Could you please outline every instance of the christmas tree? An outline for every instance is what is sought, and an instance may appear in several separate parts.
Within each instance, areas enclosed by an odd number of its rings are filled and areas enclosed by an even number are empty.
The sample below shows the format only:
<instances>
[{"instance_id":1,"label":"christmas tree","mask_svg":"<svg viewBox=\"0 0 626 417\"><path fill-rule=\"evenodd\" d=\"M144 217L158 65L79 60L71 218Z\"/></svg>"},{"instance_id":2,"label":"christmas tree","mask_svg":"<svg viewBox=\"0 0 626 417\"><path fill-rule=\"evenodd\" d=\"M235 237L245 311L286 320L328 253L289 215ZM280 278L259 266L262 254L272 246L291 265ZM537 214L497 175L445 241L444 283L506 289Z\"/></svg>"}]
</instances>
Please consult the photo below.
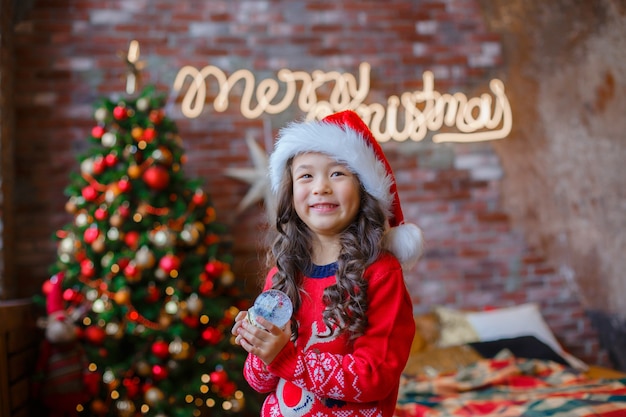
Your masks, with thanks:
<instances>
[{"instance_id":1,"label":"christmas tree","mask_svg":"<svg viewBox=\"0 0 626 417\"><path fill-rule=\"evenodd\" d=\"M68 188L66 210L73 215L73 220L56 233L58 256L52 268L52 278L45 283L43 293L47 293L55 280L62 279L64 308L79 317L79 341L87 359L86 384L91 399L77 407L81 415L114 416L210 416L258 414L258 397L251 393L241 374L246 353L234 344L230 331L239 309L248 309L248 300L232 273L226 229L216 221L216 212L200 181L186 178L183 171L184 151L175 123L164 114L165 97L150 86L137 95L114 99L105 98L96 104L89 148L79 159L81 172L72 174Z\"/></svg>"}]
</instances>

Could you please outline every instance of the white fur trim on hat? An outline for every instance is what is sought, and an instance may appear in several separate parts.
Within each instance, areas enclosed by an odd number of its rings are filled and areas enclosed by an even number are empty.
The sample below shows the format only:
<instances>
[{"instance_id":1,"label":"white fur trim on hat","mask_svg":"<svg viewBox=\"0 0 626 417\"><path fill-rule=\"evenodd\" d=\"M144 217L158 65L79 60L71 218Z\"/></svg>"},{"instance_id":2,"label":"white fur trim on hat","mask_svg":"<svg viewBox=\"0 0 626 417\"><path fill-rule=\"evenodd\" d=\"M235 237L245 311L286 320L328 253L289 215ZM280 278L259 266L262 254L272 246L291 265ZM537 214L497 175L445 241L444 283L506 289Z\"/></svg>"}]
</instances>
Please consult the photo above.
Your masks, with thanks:
<instances>
[{"instance_id":1,"label":"white fur trim on hat","mask_svg":"<svg viewBox=\"0 0 626 417\"><path fill-rule=\"evenodd\" d=\"M393 199L390 190L393 179L387 172L385 166L376 156L371 148L359 133L349 129L345 130L336 124L313 121L315 122L292 123L280 131L274 150L269 160L269 173L272 190L275 194L278 191L288 160L296 155L307 152L317 152L326 154L345 164L358 176L366 191L379 201L386 212L390 212Z\"/></svg>"}]
</instances>

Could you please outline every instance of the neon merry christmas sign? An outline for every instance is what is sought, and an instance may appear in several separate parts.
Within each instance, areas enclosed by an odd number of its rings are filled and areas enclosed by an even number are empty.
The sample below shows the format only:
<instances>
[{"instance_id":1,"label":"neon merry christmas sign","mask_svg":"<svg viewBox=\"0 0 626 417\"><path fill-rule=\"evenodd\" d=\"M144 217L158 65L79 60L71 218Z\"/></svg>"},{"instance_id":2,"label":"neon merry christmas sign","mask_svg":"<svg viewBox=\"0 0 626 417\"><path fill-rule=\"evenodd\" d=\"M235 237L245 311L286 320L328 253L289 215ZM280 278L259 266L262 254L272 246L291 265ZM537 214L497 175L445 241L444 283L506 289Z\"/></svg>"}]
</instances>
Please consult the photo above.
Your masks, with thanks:
<instances>
[{"instance_id":1,"label":"neon merry christmas sign","mask_svg":"<svg viewBox=\"0 0 626 417\"><path fill-rule=\"evenodd\" d=\"M174 81L173 90L176 94L186 87L181 103L181 110L185 117L196 118L203 112L207 94L207 79L212 76L217 82L218 92L213 101L214 110L224 112L229 107L229 96L236 83L243 82L240 108L241 114L248 119L254 119L266 114L279 114L295 102L306 115L307 120L320 119L339 110L353 109L362 117L378 141L422 141L430 131L434 142L473 142L506 138L512 128L512 114L502 81L493 78L489 84L492 95L485 93L477 97L468 98L464 93L442 94L434 90L434 74L427 70L423 75L423 91L404 92L399 96L389 96L386 106L378 103L367 104L363 103L370 91L370 64L362 63L359 67L360 84L353 75L348 73L314 71L310 74L302 71L280 70L277 74L278 81L270 78L261 80L257 86L254 74L250 70L240 69L228 76L217 67L210 65L199 70L191 65L181 68ZM317 90L324 87L331 88L328 100L319 100Z\"/></svg>"}]
</instances>

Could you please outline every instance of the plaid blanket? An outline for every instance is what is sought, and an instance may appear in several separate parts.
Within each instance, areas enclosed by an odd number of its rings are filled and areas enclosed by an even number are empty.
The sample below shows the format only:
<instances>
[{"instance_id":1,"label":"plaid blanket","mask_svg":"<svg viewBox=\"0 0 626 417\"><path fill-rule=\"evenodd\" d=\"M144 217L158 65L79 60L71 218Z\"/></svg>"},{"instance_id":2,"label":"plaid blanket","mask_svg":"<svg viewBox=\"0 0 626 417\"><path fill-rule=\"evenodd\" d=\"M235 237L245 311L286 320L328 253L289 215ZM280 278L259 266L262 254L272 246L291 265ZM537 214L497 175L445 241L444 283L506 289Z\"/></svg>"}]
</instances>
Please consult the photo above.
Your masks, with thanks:
<instances>
[{"instance_id":1,"label":"plaid blanket","mask_svg":"<svg viewBox=\"0 0 626 417\"><path fill-rule=\"evenodd\" d=\"M454 416L509 417L525 416L532 417L626 417L626 378L613 380L590 379L573 370L551 361L533 360L516 358L507 351L496 358L481 360L454 373L433 378L423 377L406 377L402 379L395 417L450 417Z\"/></svg>"}]
</instances>

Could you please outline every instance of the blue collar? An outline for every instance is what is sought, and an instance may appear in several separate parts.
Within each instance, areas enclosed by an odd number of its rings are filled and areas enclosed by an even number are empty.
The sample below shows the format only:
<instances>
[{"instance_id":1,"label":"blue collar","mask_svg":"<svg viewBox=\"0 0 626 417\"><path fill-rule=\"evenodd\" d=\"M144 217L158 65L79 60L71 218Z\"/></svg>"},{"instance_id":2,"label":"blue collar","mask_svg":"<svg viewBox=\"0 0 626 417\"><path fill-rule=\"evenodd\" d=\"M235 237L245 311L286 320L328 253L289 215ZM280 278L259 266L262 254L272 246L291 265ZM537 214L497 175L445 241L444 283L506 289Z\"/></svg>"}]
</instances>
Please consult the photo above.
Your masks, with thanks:
<instances>
[{"instance_id":1,"label":"blue collar","mask_svg":"<svg viewBox=\"0 0 626 417\"><path fill-rule=\"evenodd\" d=\"M325 265L317 265L313 264L311 268L306 275L307 277L314 278L326 278L332 276L334 276L336 272L338 267L337 262L335 262Z\"/></svg>"}]
</instances>

